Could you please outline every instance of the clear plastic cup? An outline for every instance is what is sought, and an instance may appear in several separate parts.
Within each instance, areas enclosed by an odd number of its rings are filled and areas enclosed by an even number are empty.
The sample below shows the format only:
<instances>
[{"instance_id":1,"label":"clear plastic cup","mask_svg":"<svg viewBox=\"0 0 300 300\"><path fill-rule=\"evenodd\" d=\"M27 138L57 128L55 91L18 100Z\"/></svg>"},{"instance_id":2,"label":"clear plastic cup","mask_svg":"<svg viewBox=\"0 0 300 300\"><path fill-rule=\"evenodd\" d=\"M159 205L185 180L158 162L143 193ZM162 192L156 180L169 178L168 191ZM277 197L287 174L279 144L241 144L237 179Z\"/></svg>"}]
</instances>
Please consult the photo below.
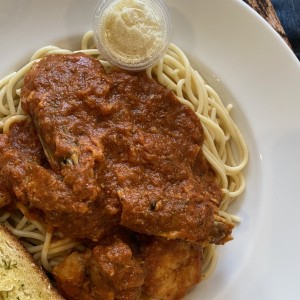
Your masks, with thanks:
<instances>
[{"instance_id":1,"label":"clear plastic cup","mask_svg":"<svg viewBox=\"0 0 300 300\"><path fill-rule=\"evenodd\" d=\"M156 63L163 55L167 49L172 37L172 19L169 9L164 0L100 0L96 7L93 19L93 28L95 44L103 57L112 64L121 68L134 71L142 70Z\"/></svg>"}]
</instances>

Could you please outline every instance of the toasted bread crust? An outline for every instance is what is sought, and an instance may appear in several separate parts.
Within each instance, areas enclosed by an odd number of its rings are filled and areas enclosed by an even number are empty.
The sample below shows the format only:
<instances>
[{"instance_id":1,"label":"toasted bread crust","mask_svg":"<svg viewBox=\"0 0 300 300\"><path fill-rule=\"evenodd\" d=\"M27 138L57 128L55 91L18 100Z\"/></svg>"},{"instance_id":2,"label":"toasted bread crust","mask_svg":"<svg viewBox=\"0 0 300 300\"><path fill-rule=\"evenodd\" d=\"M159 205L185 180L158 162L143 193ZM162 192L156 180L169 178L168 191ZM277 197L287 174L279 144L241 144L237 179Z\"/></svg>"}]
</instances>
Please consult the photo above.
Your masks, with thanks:
<instances>
[{"instance_id":1,"label":"toasted bread crust","mask_svg":"<svg viewBox=\"0 0 300 300\"><path fill-rule=\"evenodd\" d=\"M60 296L51 284L48 278L41 268L34 261L31 255L18 240L4 225L0 225L0 296L2 296L6 299L41 299L45 300L49 299L58 300L63 300L62 296Z\"/></svg>"}]
</instances>

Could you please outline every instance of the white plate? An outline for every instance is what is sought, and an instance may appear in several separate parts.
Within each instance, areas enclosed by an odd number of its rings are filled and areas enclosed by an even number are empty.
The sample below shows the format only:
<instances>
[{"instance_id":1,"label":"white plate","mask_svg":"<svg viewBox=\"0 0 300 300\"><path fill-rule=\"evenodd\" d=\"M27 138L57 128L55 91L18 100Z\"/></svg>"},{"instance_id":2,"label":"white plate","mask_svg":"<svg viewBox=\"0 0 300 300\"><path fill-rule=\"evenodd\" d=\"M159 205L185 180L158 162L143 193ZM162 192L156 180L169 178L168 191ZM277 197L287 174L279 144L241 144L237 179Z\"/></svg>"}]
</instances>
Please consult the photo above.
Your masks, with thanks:
<instances>
[{"instance_id":1,"label":"white plate","mask_svg":"<svg viewBox=\"0 0 300 300\"><path fill-rule=\"evenodd\" d=\"M300 267L300 225L298 221L300 209L299 189L300 167L300 65L293 53L267 23L241 1L233 0L169 0L175 24L175 33L174 40L193 60L209 82L221 95L226 103L231 102L235 105L234 115L248 142L250 153L250 161L246 172L247 190L234 210L242 219L242 223L234 232L235 239L220 249L218 266L213 276L198 286L186 299L193 300L199 299L206 300L253 300L300 299L299 271ZM91 17L96 1L68 0L0 0L0 34L1 40L0 55L1 59L0 78L17 69L28 60L30 56L36 49L49 44L53 44L64 47L73 47L79 44L79 37L86 31L91 29Z\"/></svg>"}]
</instances>

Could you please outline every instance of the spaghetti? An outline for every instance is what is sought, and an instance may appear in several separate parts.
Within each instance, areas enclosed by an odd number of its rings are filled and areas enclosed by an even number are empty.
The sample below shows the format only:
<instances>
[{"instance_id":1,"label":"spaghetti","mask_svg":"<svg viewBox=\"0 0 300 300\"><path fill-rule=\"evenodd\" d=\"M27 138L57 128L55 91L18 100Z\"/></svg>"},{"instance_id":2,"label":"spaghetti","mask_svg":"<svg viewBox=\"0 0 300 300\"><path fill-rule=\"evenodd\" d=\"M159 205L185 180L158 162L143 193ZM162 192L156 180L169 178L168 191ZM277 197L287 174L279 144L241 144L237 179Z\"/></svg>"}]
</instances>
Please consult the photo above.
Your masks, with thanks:
<instances>
[{"instance_id":1,"label":"spaghetti","mask_svg":"<svg viewBox=\"0 0 300 300\"><path fill-rule=\"evenodd\" d=\"M164 86L173 91L180 102L190 107L201 121L204 130L205 138L202 151L216 173L218 182L222 189L224 196L220 208L219 216L230 222L239 222L239 218L228 213L228 208L232 203L245 189L245 181L242 171L248 162L248 150L242 135L240 131L230 116L232 105L225 107L217 93L204 80L197 71L192 68L188 59L182 51L176 46L171 44L166 53L159 63L146 70L147 76L154 79ZM75 248L81 247L78 243L66 237L52 228L29 218L27 209L22 203L17 203L17 212L9 213L2 209L0 218L0 222L5 224L15 235L22 239L23 243L34 257L47 271L51 272L52 268L60 262L64 256ZM42 48L33 54L28 64L18 71L7 76L0 81L0 130L6 133L12 123L27 118L22 109L20 101L20 91L23 84L24 76L35 62L49 54L68 54L76 52L81 52L98 58L107 71L113 66L100 58L98 50L94 46L92 32L87 32L83 37L80 50L72 51L52 46ZM216 264L217 254L215 245L207 245L204 250L203 278L207 278L213 271Z\"/></svg>"}]
</instances>

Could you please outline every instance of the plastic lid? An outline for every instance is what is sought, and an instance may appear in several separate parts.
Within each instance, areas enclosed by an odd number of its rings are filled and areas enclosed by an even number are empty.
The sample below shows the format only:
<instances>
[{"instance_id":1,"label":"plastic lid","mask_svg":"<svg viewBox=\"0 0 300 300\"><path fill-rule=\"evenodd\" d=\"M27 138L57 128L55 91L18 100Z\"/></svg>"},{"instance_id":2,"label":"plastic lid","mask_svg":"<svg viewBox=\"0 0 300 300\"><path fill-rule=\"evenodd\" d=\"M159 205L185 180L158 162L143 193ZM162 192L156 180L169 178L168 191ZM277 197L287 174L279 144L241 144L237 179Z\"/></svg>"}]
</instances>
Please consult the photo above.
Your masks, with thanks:
<instances>
[{"instance_id":1,"label":"plastic lid","mask_svg":"<svg viewBox=\"0 0 300 300\"><path fill-rule=\"evenodd\" d=\"M112 64L124 69L131 70L140 70L145 69L158 61L167 49L172 36L172 21L170 12L164 0L101 0L96 7L93 20L93 27L95 43L102 56Z\"/></svg>"}]
</instances>

